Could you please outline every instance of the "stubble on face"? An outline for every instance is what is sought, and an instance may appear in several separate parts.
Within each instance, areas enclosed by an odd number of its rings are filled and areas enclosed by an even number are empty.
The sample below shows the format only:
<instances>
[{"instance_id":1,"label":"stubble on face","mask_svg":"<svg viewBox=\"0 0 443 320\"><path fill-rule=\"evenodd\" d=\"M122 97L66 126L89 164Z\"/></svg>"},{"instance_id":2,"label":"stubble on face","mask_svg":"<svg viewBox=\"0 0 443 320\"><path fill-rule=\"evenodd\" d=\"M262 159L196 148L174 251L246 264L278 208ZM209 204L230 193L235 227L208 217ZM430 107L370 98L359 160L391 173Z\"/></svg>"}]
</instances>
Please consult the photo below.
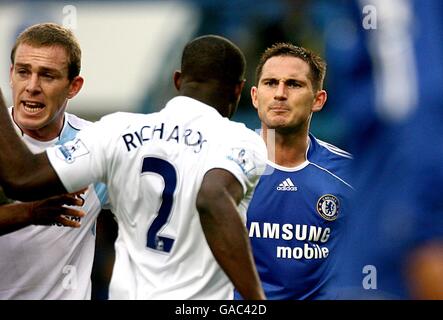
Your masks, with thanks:
<instances>
[{"instance_id":1,"label":"stubble on face","mask_svg":"<svg viewBox=\"0 0 443 320\"><path fill-rule=\"evenodd\" d=\"M314 97L311 80L309 78L309 65L304 61L298 58L290 56L278 56L271 58L264 64L260 81L257 87L251 91L254 105L257 107L259 116L265 128L274 129L278 132L285 133L291 132L307 128L312 114L311 109Z\"/></svg>"}]
</instances>

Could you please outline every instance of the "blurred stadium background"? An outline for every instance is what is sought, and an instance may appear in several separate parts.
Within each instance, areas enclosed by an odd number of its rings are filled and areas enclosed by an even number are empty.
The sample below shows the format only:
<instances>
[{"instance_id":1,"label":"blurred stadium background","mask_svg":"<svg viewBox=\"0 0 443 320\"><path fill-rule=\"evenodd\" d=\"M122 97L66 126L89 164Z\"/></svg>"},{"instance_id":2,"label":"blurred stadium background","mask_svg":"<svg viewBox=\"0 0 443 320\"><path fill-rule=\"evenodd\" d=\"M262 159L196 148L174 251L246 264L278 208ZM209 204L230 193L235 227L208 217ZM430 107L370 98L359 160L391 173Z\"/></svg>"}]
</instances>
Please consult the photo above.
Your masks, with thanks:
<instances>
[{"instance_id":1,"label":"blurred stadium background","mask_svg":"<svg viewBox=\"0 0 443 320\"><path fill-rule=\"evenodd\" d=\"M375 1L331 0L249 0L101 1L0 1L0 85L10 105L11 99L9 85L10 50L18 33L28 26L40 22L52 21L70 27L78 37L83 53L81 73L85 79L85 84L79 95L70 102L68 111L93 121L108 113L116 111L149 112L159 110L175 93L172 83L172 72L179 67L181 51L188 40L201 34L219 34L232 40L244 51L247 61L247 81L235 120L243 122L252 129L258 129L260 124L250 101L249 91L254 81L255 66L264 49L276 42L287 41L309 48L326 58L328 65L325 87L328 92L328 100L323 111L313 117L311 131L318 137L346 149L352 144L352 130L365 130L365 119L373 112L374 90L368 76L371 66L365 38L375 36L375 30L361 28L366 14L357 5L366 2L381 7L391 6L389 12L396 16L399 27L408 29L411 15L406 0ZM112 267L112 240L115 235L112 219L103 215L99 221L97 233L98 237L93 279L93 299L103 299L107 298L107 283ZM387 41L404 39L395 35ZM394 81L392 89L398 88Z\"/></svg>"},{"instance_id":2,"label":"blurred stadium background","mask_svg":"<svg viewBox=\"0 0 443 320\"><path fill-rule=\"evenodd\" d=\"M253 83L255 66L261 52L268 46L277 41L289 41L309 48L325 56L325 47L333 24L335 29L342 28L340 46L350 46L355 39L355 26L344 17L351 1L243 0L227 1L213 0L139 1L10 1L1 0L0 5L0 48L0 87L7 88L9 84L10 49L18 33L28 26L39 22L52 21L70 27L78 37L83 52L81 73L85 79L85 85L79 95L70 102L68 111L91 120L95 120L108 113L116 111L126 111L147 112L157 110L175 94L171 79L173 71L178 68L181 51L187 41L197 35L210 33L223 35L235 42L246 54L248 64L247 81L236 119L245 123L251 128L259 128L259 122L250 103L249 90ZM312 130L319 136L340 143L340 126L331 129L330 117L334 114L334 105L328 102L327 108L315 117ZM7 101L11 103L10 91L4 89ZM328 74L327 86L332 75Z\"/></svg>"}]
</instances>

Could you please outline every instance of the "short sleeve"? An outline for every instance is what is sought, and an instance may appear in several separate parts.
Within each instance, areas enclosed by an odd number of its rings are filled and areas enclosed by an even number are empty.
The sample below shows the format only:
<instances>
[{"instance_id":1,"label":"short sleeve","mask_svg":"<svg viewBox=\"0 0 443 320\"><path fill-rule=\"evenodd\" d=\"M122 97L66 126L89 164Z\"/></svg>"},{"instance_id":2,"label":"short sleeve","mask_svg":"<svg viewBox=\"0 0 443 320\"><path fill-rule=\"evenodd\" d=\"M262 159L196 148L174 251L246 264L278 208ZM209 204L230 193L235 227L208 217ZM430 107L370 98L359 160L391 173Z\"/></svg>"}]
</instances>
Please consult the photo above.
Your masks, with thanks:
<instances>
[{"instance_id":1,"label":"short sleeve","mask_svg":"<svg viewBox=\"0 0 443 320\"><path fill-rule=\"evenodd\" d=\"M213 167L225 169L233 174L241 184L245 193L254 188L259 178L264 171L266 166L267 151L264 143L260 136L245 128L245 131L240 134L228 144L225 140L214 155L211 165Z\"/></svg>"},{"instance_id":2,"label":"short sleeve","mask_svg":"<svg viewBox=\"0 0 443 320\"><path fill-rule=\"evenodd\" d=\"M94 182L103 182L103 174L104 168L102 159L103 153L100 147L102 144L99 137L104 135L98 133L99 125L96 123L79 132L74 140L47 149L46 151L50 162L68 192L73 192L85 187Z\"/></svg>"}]
</instances>

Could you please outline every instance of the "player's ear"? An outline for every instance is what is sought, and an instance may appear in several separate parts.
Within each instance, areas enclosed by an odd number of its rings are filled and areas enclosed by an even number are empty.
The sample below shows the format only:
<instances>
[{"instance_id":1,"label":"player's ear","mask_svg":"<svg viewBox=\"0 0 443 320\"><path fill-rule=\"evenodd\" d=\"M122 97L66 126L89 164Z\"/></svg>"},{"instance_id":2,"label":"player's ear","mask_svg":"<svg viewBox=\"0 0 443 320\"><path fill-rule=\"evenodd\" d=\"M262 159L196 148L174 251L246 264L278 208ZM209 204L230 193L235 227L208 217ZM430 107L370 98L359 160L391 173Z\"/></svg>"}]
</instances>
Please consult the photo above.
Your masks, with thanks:
<instances>
[{"instance_id":1,"label":"player's ear","mask_svg":"<svg viewBox=\"0 0 443 320\"><path fill-rule=\"evenodd\" d=\"M81 76L77 76L71 81L68 95L68 99L70 99L77 95L78 93L81 89L83 85L84 81L84 80Z\"/></svg>"},{"instance_id":2,"label":"player's ear","mask_svg":"<svg viewBox=\"0 0 443 320\"><path fill-rule=\"evenodd\" d=\"M314 100L311 110L313 111L311 112L316 112L321 111L327 99L327 92L324 90L320 90L315 93Z\"/></svg>"},{"instance_id":3,"label":"player's ear","mask_svg":"<svg viewBox=\"0 0 443 320\"><path fill-rule=\"evenodd\" d=\"M257 92L258 88L256 86L252 86L254 87L251 87L251 91L250 91L252 103L255 108L258 109Z\"/></svg>"},{"instance_id":4,"label":"player's ear","mask_svg":"<svg viewBox=\"0 0 443 320\"><path fill-rule=\"evenodd\" d=\"M178 70L176 70L173 75L173 79L174 85L177 90L180 90L181 84L181 72Z\"/></svg>"}]
</instances>

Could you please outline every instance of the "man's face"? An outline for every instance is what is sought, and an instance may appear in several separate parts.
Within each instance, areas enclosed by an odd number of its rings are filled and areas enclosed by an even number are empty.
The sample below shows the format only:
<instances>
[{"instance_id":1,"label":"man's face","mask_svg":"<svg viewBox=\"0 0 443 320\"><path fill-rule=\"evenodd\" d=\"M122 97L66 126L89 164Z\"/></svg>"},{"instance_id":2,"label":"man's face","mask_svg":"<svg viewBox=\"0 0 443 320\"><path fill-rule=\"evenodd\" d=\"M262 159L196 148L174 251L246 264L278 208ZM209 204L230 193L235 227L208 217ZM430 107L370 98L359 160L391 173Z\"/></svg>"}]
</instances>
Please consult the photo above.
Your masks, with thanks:
<instances>
[{"instance_id":1,"label":"man's face","mask_svg":"<svg viewBox=\"0 0 443 320\"><path fill-rule=\"evenodd\" d=\"M83 84L83 80L80 76L71 81L68 78L68 56L65 49L60 46L36 47L26 44L20 44L16 51L14 65L11 66L10 77L12 89L14 108L13 114L14 120L25 133L39 140L49 140L58 136L63 125L64 113L67 104L67 100L75 96Z\"/></svg>"},{"instance_id":2,"label":"man's face","mask_svg":"<svg viewBox=\"0 0 443 320\"><path fill-rule=\"evenodd\" d=\"M300 58L289 56L275 56L266 61L262 69L262 74L257 87L251 88L252 103L258 111L259 117L265 127L271 129L290 131L295 131L301 128L308 128L312 112L319 111L323 105L324 101L321 103L313 89L312 83L309 77L310 69L308 64Z\"/></svg>"}]
</instances>

